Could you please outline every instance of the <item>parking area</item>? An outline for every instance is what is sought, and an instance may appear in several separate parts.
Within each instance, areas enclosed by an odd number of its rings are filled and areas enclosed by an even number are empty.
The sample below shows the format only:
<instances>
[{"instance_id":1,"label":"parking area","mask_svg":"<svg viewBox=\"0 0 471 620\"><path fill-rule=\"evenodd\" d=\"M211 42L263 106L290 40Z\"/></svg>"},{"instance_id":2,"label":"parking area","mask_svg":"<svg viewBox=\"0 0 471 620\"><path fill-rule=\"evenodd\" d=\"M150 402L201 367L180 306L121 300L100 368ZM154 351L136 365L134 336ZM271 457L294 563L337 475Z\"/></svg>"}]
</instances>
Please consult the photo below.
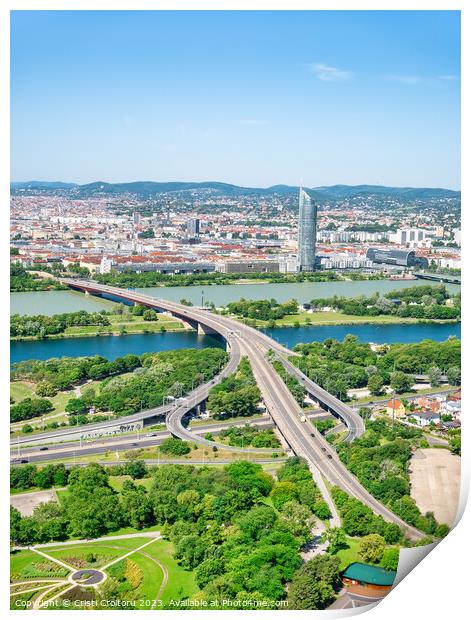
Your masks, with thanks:
<instances>
[{"instance_id":1,"label":"parking area","mask_svg":"<svg viewBox=\"0 0 471 620\"><path fill-rule=\"evenodd\" d=\"M451 454L447 449L418 449L410 463L411 496L416 500L418 506L422 513L429 511L433 512L438 522L453 525L459 501L461 472L461 457Z\"/></svg>"},{"instance_id":2,"label":"parking area","mask_svg":"<svg viewBox=\"0 0 471 620\"><path fill-rule=\"evenodd\" d=\"M55 490L46 490L15 495L10 497L10 504L17 509L18 509L22 516L31 516L34 510L39 504L53 501L57 501L57 495Z\"/></svg>"}]
</instances>

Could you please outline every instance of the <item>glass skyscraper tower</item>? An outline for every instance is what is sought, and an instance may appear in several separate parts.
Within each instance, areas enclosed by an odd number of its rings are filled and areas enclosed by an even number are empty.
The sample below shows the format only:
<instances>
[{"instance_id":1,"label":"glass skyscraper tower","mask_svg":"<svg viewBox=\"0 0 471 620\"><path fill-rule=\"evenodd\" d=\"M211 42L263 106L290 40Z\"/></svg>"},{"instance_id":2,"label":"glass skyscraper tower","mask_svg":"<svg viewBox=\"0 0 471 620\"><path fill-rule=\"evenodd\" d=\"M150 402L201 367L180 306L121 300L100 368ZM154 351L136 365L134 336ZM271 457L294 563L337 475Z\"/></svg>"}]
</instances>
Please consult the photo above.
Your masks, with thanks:
<instances>
[{"instance_id":1,"label":"glass skyscraper tower","mask_svg":"<svg viewBox=\"0 0 471 620\"><path fill-rule=\"evenodd\" d=\"M299 198L298 242L298 262L300 271L313 271L315 266L315 251L316 239L317 217L317 207L313 202L310 196L300 187Z\"/></svg>"}]
</instances>

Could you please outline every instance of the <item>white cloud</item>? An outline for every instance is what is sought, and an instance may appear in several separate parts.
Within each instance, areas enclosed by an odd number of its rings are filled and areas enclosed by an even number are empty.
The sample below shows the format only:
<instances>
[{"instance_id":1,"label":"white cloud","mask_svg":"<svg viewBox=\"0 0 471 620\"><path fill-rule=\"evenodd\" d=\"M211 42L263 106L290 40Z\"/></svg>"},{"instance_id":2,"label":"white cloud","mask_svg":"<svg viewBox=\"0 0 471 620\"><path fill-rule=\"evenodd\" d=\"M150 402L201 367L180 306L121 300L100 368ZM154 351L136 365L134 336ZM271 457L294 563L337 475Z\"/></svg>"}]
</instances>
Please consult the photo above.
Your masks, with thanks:
<instances>
[{"instance_id":1,"label":"white cloud","mask_svg":"<svg viewBox=\"0 0 471 620\"><path fill-rule=\"evenodd\" d=\"M339 68L329 66L322 63L316 63L310 65L311 69L319 80L324 81L332 82L348 80L352 78L353 74L352 72L339 69Z\"/></svg>"},{"instance_id":2,"label":"white cloud","mask_svg":"<svg viewBox=\"0 0 471 620\"><path fill-rule=\"evenodd\" d=\"M422 80L420 77L412 75L389 75L391 76L387 76L387 79L394 81L400 82L404 84L413 85L420 83Z\"/></svg>"}]
</instances>

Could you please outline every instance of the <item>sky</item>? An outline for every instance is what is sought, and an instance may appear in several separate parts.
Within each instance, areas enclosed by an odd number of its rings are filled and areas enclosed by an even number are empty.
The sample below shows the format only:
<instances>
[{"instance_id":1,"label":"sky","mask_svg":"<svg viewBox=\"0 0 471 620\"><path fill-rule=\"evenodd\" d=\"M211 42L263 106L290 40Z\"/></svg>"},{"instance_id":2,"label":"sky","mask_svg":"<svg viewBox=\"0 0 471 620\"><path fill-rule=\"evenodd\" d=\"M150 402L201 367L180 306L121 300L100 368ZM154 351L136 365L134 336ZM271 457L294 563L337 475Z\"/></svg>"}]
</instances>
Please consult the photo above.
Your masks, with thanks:
<instances>
[{"instance_id":1,"label":"sky","mask_svg":"<svg viewBox=\"0 0 471 620\"><path fill-rule=\"evenodd\" d=\"M378 184L399 186L460 188L460 15L449 11L13 11L11 21L11 180L58 180L82 183L96 181L121 182L139 180L223 181L248 186L300 183L308 187L338 184Z\"/></svg>"}]
</instances>

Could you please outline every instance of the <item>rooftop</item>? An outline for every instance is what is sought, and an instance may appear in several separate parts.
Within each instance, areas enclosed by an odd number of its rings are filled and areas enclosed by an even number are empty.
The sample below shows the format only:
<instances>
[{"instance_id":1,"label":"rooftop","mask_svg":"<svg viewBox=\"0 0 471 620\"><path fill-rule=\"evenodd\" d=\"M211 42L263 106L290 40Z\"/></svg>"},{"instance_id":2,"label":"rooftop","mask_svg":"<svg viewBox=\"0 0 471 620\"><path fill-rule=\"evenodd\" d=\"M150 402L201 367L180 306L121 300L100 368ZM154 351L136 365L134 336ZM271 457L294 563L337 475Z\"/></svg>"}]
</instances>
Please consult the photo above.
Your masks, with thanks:
<instances>
[{"instance_id":1,"label":"rooftop","mask_svg":"<svg viewBox=\"0 0 471 620\"><path fill-rule=\"evenodd\" d=\"M354 580L366 583L385 586L392 586L396 576L396 571L387 571L383 568L358 562L354 562L347 567L343 572L343 576Z\"/></svg>"}]
</instances>

